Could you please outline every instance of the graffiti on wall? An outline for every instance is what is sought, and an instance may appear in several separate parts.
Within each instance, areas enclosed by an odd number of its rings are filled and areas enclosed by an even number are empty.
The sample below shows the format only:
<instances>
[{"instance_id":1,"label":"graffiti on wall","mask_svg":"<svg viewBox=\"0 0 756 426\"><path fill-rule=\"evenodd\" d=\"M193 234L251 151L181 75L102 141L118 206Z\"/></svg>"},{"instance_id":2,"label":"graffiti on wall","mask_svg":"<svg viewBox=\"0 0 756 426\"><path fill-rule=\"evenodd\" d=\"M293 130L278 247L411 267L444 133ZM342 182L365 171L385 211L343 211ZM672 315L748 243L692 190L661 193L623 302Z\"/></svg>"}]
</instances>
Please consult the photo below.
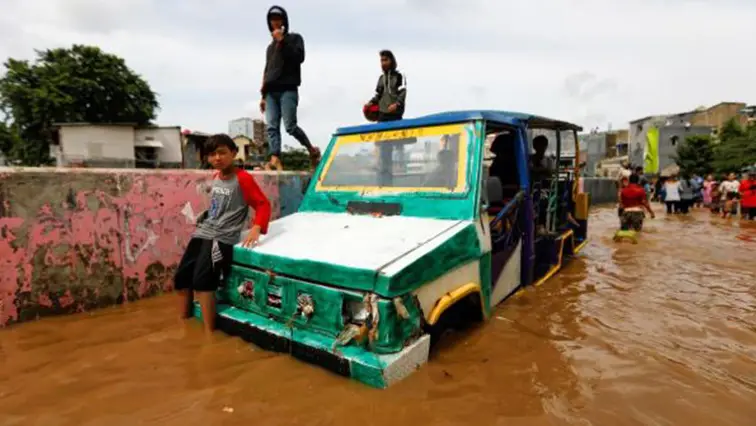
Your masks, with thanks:
<instances>
[{"instance_id":1,"label":"graffiti on wall","mask_svg":"<svg viewBox=\"0 0 756 426\"><path fill-rule=\"evenodd\" d=\"M79 312L158 294L171 289L173 272L193 231L196 216L207 207L208 173L200 171L68 170L6 170L0 173L0 326L55 314ZM274 174L255 174L255 179L272 202L274 218L280 216L279 197L279 177Z\"/></svg>"}]
</instances>

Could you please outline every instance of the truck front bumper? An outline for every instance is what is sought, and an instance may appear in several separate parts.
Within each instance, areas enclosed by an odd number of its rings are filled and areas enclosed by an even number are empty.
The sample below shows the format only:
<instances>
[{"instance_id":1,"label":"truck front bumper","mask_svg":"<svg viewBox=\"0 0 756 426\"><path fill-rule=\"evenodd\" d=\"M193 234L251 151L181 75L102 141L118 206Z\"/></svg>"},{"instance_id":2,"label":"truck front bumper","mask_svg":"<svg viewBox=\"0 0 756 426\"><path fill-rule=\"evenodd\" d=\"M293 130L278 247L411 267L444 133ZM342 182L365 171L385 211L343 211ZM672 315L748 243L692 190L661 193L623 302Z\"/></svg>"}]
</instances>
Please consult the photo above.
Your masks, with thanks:
<instances>
[{"instance_id":1,"label":"truck front bumper","mask_svg":"<svg viewBox=\"0 0 756 426\"><path fill-rule=\"evenodd\" d=\"M386 388L408 376L429 360L430 336L425 334L396 354L379 355L359 347L350 345L334 348L334 339L309 331L287 326L274 320L229 305L217 304L217 312L216 327L227 334L239 337L263 349L281 353L288 353L298 359L321 366L342 376L349 377L376 388ZM201 318L201 311L199 305L195 304L195 318Z\"/></svg>"}]
</instances>

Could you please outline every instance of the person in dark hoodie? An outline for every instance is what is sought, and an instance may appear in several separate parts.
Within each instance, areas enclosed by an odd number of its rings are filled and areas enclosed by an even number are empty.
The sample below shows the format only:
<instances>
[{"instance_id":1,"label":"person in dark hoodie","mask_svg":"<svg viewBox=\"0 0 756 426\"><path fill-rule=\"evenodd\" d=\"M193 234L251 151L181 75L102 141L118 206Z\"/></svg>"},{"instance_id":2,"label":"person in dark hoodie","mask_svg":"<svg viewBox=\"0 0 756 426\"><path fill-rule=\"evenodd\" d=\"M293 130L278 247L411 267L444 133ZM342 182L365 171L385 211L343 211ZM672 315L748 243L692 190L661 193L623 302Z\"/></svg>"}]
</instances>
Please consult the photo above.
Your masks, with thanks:
<instances>
[{"instance_id":1,"label":"person in dark hoodie","mask_svg":"<svg viewBox=\"0 0 756 426\"><path fill-rule=\"evenodd\" d=\"M406 80L402 74L397 71L397 62L393 53L389 50L383 50L379 53L381 62L382 74L379 78L373 98L366 104L366 108L374 105L378 105L378 122L400 120L402 119L405 109L406 91Z\"/></svg>"},{"instance_id":2,"label":"person in dark hoodie","mask_svg":"<svg viewBox=\"0 0 756 426\"><path fill-rule=\"evenodd\" d=\"M300 34L290 32L287 12L281 6L272 6L267 12L267 23L273 39L267 48L265 66L261 90L260 111L265 114L270 156L270 165L282 171L281 156L281 135L280 126L282 118L287 133L292 136L308 150L312 166L316 166L320 158L320 150L311 144L306 134L297 124L298 88L301 83L301 66L305 58L304 40Z\"/></svg>"}]
</instances>

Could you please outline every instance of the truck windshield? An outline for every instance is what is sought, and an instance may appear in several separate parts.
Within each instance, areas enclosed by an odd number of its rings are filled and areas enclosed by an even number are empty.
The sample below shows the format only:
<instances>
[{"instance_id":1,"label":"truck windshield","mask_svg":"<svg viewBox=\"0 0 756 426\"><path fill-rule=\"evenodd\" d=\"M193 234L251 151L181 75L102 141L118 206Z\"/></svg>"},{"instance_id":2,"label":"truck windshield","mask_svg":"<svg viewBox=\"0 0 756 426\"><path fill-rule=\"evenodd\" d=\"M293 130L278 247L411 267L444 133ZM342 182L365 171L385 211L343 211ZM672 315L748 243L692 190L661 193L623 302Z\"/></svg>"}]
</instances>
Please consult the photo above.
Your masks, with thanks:
<instances>
[{"instance_id":1,"label":"truck windshield","mask_svg":"<svg viewBox=\"0 0 756 426\"><path fill-rule=\"evenodd\" d=\"M467 135L464 125L454 125L355 135L347 135L338 137L324 169L318 186L320 190L393 191L458 192L464 191L466 187Z\"/></svg>"}]
</instances>

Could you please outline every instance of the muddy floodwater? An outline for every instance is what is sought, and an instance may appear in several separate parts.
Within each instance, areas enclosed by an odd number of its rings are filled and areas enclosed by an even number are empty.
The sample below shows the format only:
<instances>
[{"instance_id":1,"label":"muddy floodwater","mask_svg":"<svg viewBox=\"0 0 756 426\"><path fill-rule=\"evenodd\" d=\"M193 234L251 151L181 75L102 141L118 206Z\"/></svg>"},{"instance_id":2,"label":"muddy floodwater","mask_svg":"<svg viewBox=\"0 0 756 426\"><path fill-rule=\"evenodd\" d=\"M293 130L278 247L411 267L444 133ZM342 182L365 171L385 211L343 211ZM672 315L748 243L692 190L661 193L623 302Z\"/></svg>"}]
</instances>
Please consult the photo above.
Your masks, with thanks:
<instances>
[{"instance_id":1,"label":"muddy floodwater","mask_svg":"<svg viewBox=\"0 0 756 426\"><path fill-rule=\"evenodd\" d=\"M448 336L435 351L429 364L389 390L375 390L284 355L269 353L222 334L204 340L199 324L180 325L176 319L172 294L90 314L40 320L0 330L0 425L354 425L591 425L602 426L639 425L756 425L756 226L697 212L689 217L661 217L647 222L647 230L638 245L613 243L610 239L618 221L613 209L594 211L590 229L591 241L578 258L549 282L501 305L488 322L476 328Z\"/></svg>"}]
</instances>

